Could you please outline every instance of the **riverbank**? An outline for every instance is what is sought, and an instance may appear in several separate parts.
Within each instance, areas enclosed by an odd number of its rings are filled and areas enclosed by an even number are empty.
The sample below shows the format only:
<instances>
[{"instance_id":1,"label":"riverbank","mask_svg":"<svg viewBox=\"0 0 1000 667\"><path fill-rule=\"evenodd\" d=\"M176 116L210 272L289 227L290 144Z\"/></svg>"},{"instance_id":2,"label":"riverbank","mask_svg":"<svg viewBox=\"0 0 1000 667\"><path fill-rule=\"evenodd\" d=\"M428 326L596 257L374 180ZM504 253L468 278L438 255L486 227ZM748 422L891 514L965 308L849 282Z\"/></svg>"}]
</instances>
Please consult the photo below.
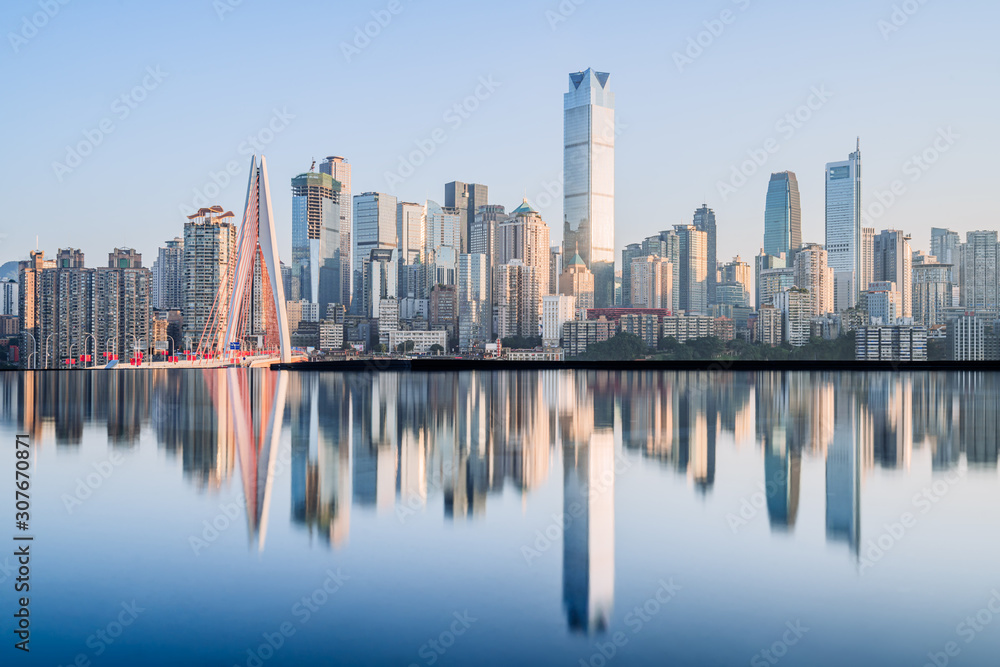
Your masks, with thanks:
<instances>
[{"instance_id":1,"label":"riverbank","mask_svg":"<svg viewBox=\"0 0 1000 667\"><path fill-rule=\"evenodd\" d=\"M763 371L792 371L811 372L820 371L907 372L930 371L1000 371L1000 362L990 361L965 362L949 361L914 362L883 362L822 360L811 361L699 360L684 360L586 361L582 360L554 361L521 361L486 359L428 358L401 359L396 358L373 358L341 361L315 361L286 364L276 363L269 366L273 370L350 372L422 372L580 370L675 371L711 371L734 372Z\"/></svg>"}]
</instances>

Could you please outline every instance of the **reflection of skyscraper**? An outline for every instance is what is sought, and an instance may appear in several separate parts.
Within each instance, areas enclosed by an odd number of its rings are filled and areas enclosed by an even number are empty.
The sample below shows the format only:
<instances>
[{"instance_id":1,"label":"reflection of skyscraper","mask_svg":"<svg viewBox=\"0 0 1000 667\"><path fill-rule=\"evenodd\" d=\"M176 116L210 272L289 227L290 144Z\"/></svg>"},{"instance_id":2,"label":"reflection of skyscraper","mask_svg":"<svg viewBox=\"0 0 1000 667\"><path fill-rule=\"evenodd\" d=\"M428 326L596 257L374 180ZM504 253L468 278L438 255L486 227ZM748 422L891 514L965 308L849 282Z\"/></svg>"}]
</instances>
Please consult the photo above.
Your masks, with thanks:
<instances>
[{"instance_id":1,"label":"reflection of skyscraper","mask_svg":"<svg viewBox=\"0 0 1000 667\"><path fill-rule=\"evenodd\" d=\"M801 450L797 448L788 449L773 447L765 450L764 460L765 468L765 483L769 521L772 530L790 530L794 527L797 516L799 498L801 463Z\"/></svg>"},{"instance_id":2,"label":"reflection of skyscraper","mask_svg":"<svg viewBox=\"0 0 1000 667\"><path fill-rule=\"evenodd\" d=\"M860 543L860 507L861 463L858 413L855 393L845 386L841 386L835 395L835 411L834 436L826 454L826 532L828 541L845 541L856 557Z\"/></svg>"},{"instance_id":3,"label":"reflection of skyscraper","mask_svg":"<svg viewBox=\"0 0 1000 667\"><path fill-rule=\"evenodd\" d=\"M606 630L610 622L614 595L614 436L611 428L593 431L588 442L578 443L564 442L563 452L564 482L563 508L565 516L574 517L565 528L563 538L563 600L570 629L587 634Z\"/></svg>"},{"instance_id":4,"label":"reflection of skyscraper","mask_svg":"<svg viewBox=\"0 0 1000 667\"><path fill-rule=\"evenodd\" d=\"M292 469L292 518L294 522L307 526L310 532L315 528L323 540L336 546L346 541L349 532L351 503L350 446L350 434L348 426L349 400L342 376L315 376L302 375L292 386L299 393L291 403Z\"/></svg>"}]
</instances>

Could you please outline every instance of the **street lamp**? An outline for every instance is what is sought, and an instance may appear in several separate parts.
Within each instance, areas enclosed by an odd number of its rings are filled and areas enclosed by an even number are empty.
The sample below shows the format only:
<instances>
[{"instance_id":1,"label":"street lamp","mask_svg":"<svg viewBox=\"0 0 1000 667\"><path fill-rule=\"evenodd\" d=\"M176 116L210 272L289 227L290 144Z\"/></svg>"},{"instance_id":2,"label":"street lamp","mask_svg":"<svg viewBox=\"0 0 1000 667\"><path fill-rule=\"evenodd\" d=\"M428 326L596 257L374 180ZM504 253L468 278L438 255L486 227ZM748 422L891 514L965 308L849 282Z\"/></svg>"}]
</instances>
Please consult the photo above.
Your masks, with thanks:
<instances>
[{"instance_id":1,"label":"street lamp","mask_svg":"<svg viewBox=\"0 0 1000 667\"><path fill-rule=\"evenodd\" d=\"M45 347L45 352L46 358L45 363L45 367L48 368L50 360L49 343L51 337L55 335L55 332L49 334L46 338Z\"/></svg>"},{"instance_id":2,"label":"street lamp","mask_svg":"<svg viewBox=\"0 0 1000 667\"><path fill-rule=\"evenodd\" d=\"M25 330L23 333L31 337L33 344L33 349L32 353L28 357L28 361L27 365L30 369L31 365L31 356L34 356L35 365L37 366L38 355L37 354L37 341L34 336L30 331Z\"/></svg>"},{"instance_id":3,"label":"street lamp","mask_svg":"<svg viewBox=\"0 0 1000 667\"><path fill-rule=\"evenodd\" d=\"M83 355L86 356L87 350L86 341L88 337L93 338L93 353L94 360L96 363L97 349L96 342L96 337L93 333L87 332L82 332L84 336ZM86 368L86 359L84 362L84 368Z\"/></svg>"}]
</instances>

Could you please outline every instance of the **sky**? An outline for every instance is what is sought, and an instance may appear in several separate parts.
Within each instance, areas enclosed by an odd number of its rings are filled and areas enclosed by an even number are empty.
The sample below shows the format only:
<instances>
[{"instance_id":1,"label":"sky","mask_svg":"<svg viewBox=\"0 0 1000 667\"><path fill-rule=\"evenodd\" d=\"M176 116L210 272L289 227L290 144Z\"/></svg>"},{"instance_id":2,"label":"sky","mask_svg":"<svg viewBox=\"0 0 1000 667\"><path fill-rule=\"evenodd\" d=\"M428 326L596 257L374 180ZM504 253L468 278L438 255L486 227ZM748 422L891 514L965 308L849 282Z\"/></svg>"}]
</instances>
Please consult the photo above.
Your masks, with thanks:
<instances>
[{"instance_id":1,"label":"sky","mask_svg":"<svg viewBox=\"0 0 1000 667\"><path fill-rule=\"evenodd\" d=\"M281 256L287 261L291 245L291 179L328 155L344 155L353 165L353 192L383 191L407 201L444 200L444 183L455 180L488 184L491 201L512 209L526 196L550 226L553 246L561 239L562 101L570 73L591 67L608 72L616 100L616 251L662 229L688 222L703 201L717 212L720 260L740 254L748 261L762 246L765 193L771 171L796 171L802 199L803 242L824 242L824 163L846 159L861 137L866 226L909 231L914 248L929 250L930 227L941 226L961 231L1000 228L1000 204L993 195L993 166L1000 147L997 131L1000 5L982 0L845 0L833 4L782 0L718 0L703 3L591 0L485 3L410 0L300 1L293 4L259 0L179 0L169 3L63 0L9 0L0 6L0 70L5 92L1 176L6 206L0 226L0 262L26 258L36 244L51 257L59 247L81 248L90 266L103 265L112 247L135 247L151 267L158 245L183 233L184 216L213 203L242 214L251 152L267 156Z\"/></svg>"}]
</instances>

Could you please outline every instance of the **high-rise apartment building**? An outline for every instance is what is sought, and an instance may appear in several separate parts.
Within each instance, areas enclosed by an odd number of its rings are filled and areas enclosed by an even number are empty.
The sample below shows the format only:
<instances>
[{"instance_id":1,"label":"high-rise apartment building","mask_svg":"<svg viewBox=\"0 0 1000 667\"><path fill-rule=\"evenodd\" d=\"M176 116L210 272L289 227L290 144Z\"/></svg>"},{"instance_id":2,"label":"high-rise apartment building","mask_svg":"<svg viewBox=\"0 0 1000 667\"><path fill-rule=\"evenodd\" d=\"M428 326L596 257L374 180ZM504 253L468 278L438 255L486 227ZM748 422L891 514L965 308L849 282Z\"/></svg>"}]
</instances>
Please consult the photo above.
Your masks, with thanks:
<instances>
[{"instance_id":1,"label":"high-rise apartment building","mask_svg":"<svg viewBox=\"0 0 1000 667\"><path fill-rule=\"evenodd\" d=\"M458 280L459 316L459 349L467 350L487 342L492 342L492 299L489 290L489 277L490 270L486 254L459 254Z\"/></svg>"},{"instance_id":2,"label":"high-rise apartment building","mask_svg":"<svg viewBox=\"0 0 1000 667\"><path fill-rule=\"evenodd\" d=\"M650 255L633 259L631 264L630 301L632 308L662 309L671 310L673 302L673 268L671 263L667 258Z\"/></svg>"},{"instance_id":3,"label":"high-rise apartment building","mask_svg":"<svg viewBox=\"0 0 1000 667\"><path fill-rule=\"evenodd\" d=\"M512 211L508 219L496 226L496 238L494 250L494 265L504 265L514 260L519 260L533 269L528 278L538 283L528 290L538 296L534 304L540 318L542 305L541 297L548 293L550 248L549 243L549 228L535 209L524 200L521 205Z\"/></svg>"},{"instance_id":4,"label":"high-rise apartment building","mask_svg":"<svg viewBox=\"0 0 1000 667\"><path fill-rule=\"evenodd\" d=\"M615 98L608 85L609 74L588 69L569 75L569 90L564 96L564 216L563 251L564 257L580 256L586 266L595 276L595 306L604 308L614 306L614 242L615 212L614 205L615 183L614 151L615 147Z\"/></svg>"},{"instance_id":5,"label":"high-rise apartment building","mask_svg":"<svg viewBox=\"0 0 1000 667\"><path fill-rule=\"evenodd\" d=\"M961 306L968 310L981 310L996 311L998 307L998 270L1000 266L998 262L998 233L994 231L972 231L967 233L966 243L962 245L960 269Z\"/></svg>"},{"instance_id":6,"label":"high-rise apartment building","mask_svg":"<svg viewBox=\"0 0 1000 667\"><path fill-rule=\"evenodd\" d=\"M788 256L801 245L801 210L799 190L795 173L788 171L771 174L766 197L764 227L764 253L774 256L782 254Z\"/></svg>"},{"instance_id":7,"label":"high-rise apartment building","mask_svg":"<svg viewBox=\"0 0 1000 667\"><path fill-rule=\"evenodd\" d=\"M141 255L133 249L117 248L108 257L108 266L94 270L92 331L100 345L114 351L123 360L131 357L133 353L147 350L150 345L150 299L151 273L149 269L142 267Z\"/></svg>"},{"instance_id":8,"label":"high-rise apartment building","mask_svg":"<svg viewBox=\"0 0 1000 667\"><path fill-rule=\"evenodd\" d=\"M16 316L19 314L18 281L13 279L0 280L0 315L7 316Z\"/></svg>"},{"instance_id":9,"label":"high-rise apartment building","mask_svg":"<svg viewBox=\"0 0 1000 667\"><path fill-rule=\"evenodd\" d=\"M326 173L306 172L291 179L292 193L292 254L293 270L299 278L300 295L302 299L318 305L321 314L325 312L328 304L341 302L343 298L342 281L341 230L341 205L348 206L348 201L342 199L341 183Z\"/></svg>"},{"instance_id":10,"label":"high-rise apartment building","mask_svg":"<svg viewBox=\"0 0 1000 667\"><path fill-rule=\"evenodd\" d=\"M692 223L697 230L705 233L706 237L707 288L707 297L709 305L716 303L716 288L718 273L717 244L717 226L715 212L705 204L695 211Z\"/></svg>"},{"instance_id":11,"label":"high-rise apartment building","mask_svg":"<svg viewBox=\"0 0 1000 667\"><path fill-rule=\"evenodd\" d=\"M679 309L690 315L708 315L708 279L707 234L699 230L693 225L675 225L674 230L679 238L679 283L673 287L679 292Z\"/></svg>"},{"instance_id":12,"label":"high-rise apartment building","mask_svg":"<svg viewBox=\"0 0 1000 667\"><path fill-rule=\"evenodd\" d=\"M341 184L340 197L340 250L341 272L341 295L338 302L346 306L351 303L353 274L352 265L352 244L353 214L351 180L351 165L347 159L339 156L329 156L319 166L320 173L329 174L333 179Z\"/></svg>"},{"instance_id":13,"label":"high-rise apartment building","mask_svg":"<svg viewBox=\"0 0 1000 667\"><path fill-rule=\"evenodd\" d=\"M808 289L793 287L782 291L774 296L774 306L782 312L782 328L784 340L794 346L800 347L806 345L809 341L811 330L810 323L814 309L813 304L813 296Z\"/></svg>"},{"instance_id":14,"label":"high-rise apartment building","mask_svg":"<svg viewBox=\"0 0 1000 667\"><path fill-rule=\"evenodd\" d=\"M235 261L237 229L232 212L223 210L219 205L202 209L190 216L184 226L184 315L183 332L184 342L177 341L184 349L196 349L206 328L221 284L230 284ZM228 316L228 303L224 298L218 305L218 320L225 322ZM206 345L212 346L215 341L206 341Z\"/></svg>"},{"instance_id":15,"label":"high-rise apartment building","mask_svg":"<svg viewBox=\"0 0 1000 667\"><path fill-rule=\"evenodd\" d=\"M952 306L953 286L951 282L952 265L925 261L914 263L912 271L913 279L912 315L916 323L929 327L946 323L945 311Z\"/></svg>"},{"instance_id":16,"label":"high-rise apartment building","mask_svg":"<svg viewBox=\"0 0 1000 667\"><path fill-rule=\"evenodd\" d=\"M873 277L871 282L894 282L900 295L900 308L899 317L912 317L912 249L909 242L911 237L898 230L884 230L874 237L873 248ZM864 284L863 289L867 290L869 286Z\"/></svg>"},{"instance_id":17,"label":"high-rise apartment building","mask_svg":"<svg viewBox=\"0 0 1000 667\"><path fill-rule=\"evenodd\" d=\"M529 265L518 259L514 259L504 264L499 264L494 267L494 303L498 339L512 336L535 337L539 335L540 308L541 296L538 292L539 280L534 266Z\"/></svg>"},{"instance_id":18,"label":"high-rise apartment building","mask_svg":"<svg viewBox=\"0 0 1000 667\"><path fill-rule=\"evenodd\" d=\"M722 283L731 285L738 284L743 287L746 297L745 301L747 305L753 303L754 285L754 273L751 266L737 255L733 260L723 266L721 272ZM725 302L720 300L720 304Z\"/></svg>"},{"instance_id":19,"label":"high-rise apartment building","mask_svg":"<svg viewBox=\"0 0 1000 667\"><path fill-rule=\"evenodd\" d=\"M813 296L812 303L812 316L819 316L833 311L834 288L833 271L827 264L828 260L828 254L820 244L807 244L795 253L793 269L795 285L800 288L808 289Z\"/></svg>"},{"instance_id":20,"label":"high-rise apartment building","mask_svg":"<svg viewBox=\"0 0 1000 667\"><path fill-rule=\"evenodd\" d=\"M184 308L183 239L178 237L172 240L166 241L164 246L158 249L158 257L154 264L152 280L155 285L155 298L152 302L152 308L170 310Z\"/></svg>"},{"instance_id":21,"label":"high-rise apartment building","mask_svg":"<svg viewBox=\"0 0 1000 667\"><path fill-rule=\"evenodd\" d=\"M575 314L575 299L570 296L554 293L543 297L542 322L542 329L543 347L559 347L561 343L561 338L564 324L574 320Z\"/></svg>"},{"instance_id":22,"label":"high-rise apartment building","mask_svg":"<svg viewBox=\"0 0 1000 667\"><path fill-rule=\"evenodd\" d=\"M861 230L861 273L859 283L859 291L867 290L869 285L872 281L881 279L876 277L875 266L875 229L871 227L863 227Z\"/></svg>"},{"instance_id":23,"label":"high-rise apartment building","mask_svg":"<svg viewBox=\"0 0 1000 667\"><path fill-rule=\"evenodd\" d=\"M826 164L825 179L826 210L825 217L826 234L825 247L828 253L828 262L835 275L835 308L838 313L856 305L859 291L864 288L860 284L863 272L861 229L862 209L861 187L862 179L860 140L856 152L851 153L847 161L835 162Z\"/></svg>"},{"instance_id":24,"label":"high-rise apartment building","mask_svg":"<svg viewBox=\"0 0 1000 667\"><path fill-rule=\"evenodd\" d=\"M577 310L587 310L595 307L594 294L595 278L579 255L574 255L560 277L559 293L574 297Z\"/></svg>"}]
</instances>

